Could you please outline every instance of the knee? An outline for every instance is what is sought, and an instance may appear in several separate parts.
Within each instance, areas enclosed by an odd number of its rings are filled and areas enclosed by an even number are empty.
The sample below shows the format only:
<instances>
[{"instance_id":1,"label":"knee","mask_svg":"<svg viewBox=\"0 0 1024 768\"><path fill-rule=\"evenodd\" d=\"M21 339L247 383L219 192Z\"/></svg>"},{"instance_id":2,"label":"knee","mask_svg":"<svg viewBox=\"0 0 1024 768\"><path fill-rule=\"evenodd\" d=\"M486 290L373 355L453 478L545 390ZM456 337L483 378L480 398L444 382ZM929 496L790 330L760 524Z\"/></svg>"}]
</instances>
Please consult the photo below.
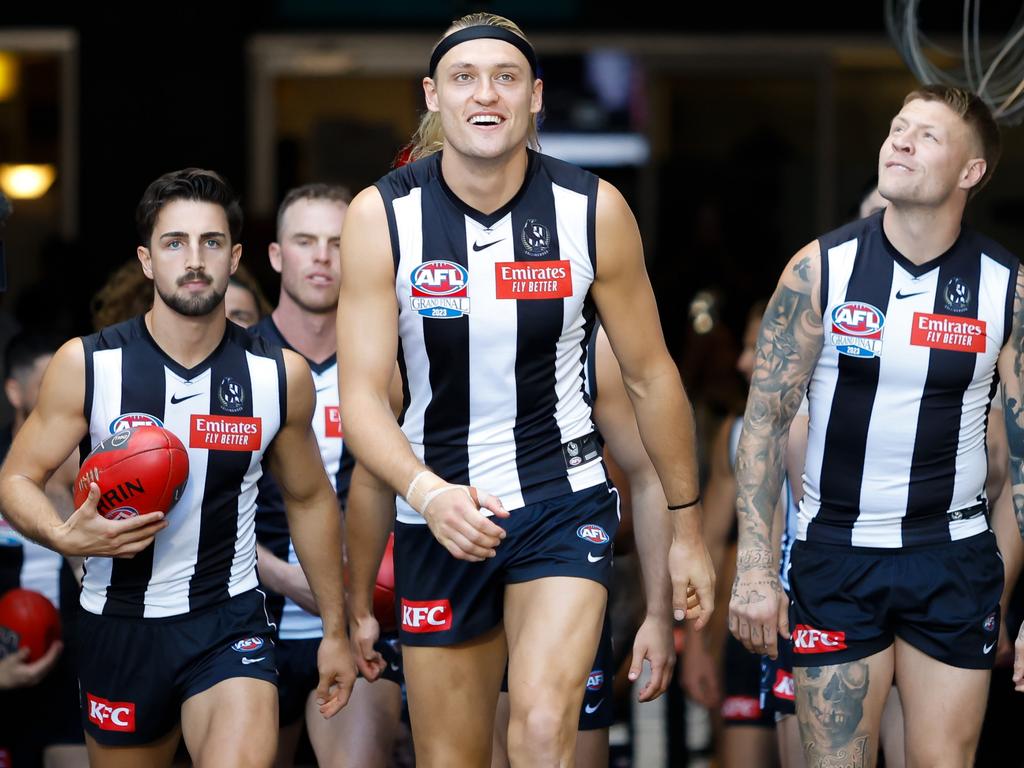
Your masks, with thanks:
<instances>
[{"instance_id":1,"label":"knee","mask_svg":"<svg viewBox=\"0 0 1024 768\"><path fill-rule=\"evenodd\" d=\"M515 756L531 755L532 759L523 764L535 764L537 760L544 760L546 765L548 757L557 765L557 759L564 748L565 719L562 712L547 704L536 702L531 706L512 715L508 735L508 753L516 765Z\"/></svg>"}]
</instances>

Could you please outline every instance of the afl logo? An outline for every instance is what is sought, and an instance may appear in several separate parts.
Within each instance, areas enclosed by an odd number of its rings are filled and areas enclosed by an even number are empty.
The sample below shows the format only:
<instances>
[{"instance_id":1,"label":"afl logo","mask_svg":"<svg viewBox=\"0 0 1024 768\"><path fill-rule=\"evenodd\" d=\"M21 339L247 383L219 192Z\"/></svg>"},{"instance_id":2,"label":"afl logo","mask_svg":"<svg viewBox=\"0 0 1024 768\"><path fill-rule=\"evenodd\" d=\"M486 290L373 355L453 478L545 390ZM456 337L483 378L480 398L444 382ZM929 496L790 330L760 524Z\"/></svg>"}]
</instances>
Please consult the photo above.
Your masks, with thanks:
<instances>
[{"instance_id":1,"label":"afl logo","mask_svg":"<svg viewBox=\"0 0 1024 768\"><path fill-rule=\"evenodd\" d=\"M595 524L586 524L578 528L577 532L577 536L585 540L595 544L602 544L609 541L609 537L603 528Z\"/></svg>"},{"instance_id":2,"label":"afl logo","mask_svg":"<svg viewBox=\"0 0 1024 768\"><path fill-rule=\"evenodd\" d=\"M437 260L424 263L415 268L411 274L411 279L414 295L433 296L448 296L458 294L465 291L468 283L468 271L462 266L454 262L445 260Z\"/></svg>"},{"instance_id":3,"label":"afl logo","mask_svg":"<svg viewBox=\"0 0 1024 768\"><path fill-rule=\"evenodd\" d=\"M116 520L122 520L137 517L139 512L134 508L128 506L124 506L112 510L104 515L107 519Z\"/></svg>"},{"instance_id":4,"label":"afl logo","mask_svg":"<svg viewBox=\"0 0 1024 768\"><path fill-rule=\"evenodd\" d=\"M846 302L835 307L832 312L831 341L840 353L851 357L872 358L880 355L882 334L885 322L884 314L875 306L861 302Z\"/></svg>"},{"instance_id":5,"label":"afl logo","mask_svg":"<svg viewBox=\"0 0 1024 768\"><path fill-rule=\"evenodd\" d=\"M164 426L161 420L151 415L139 412L130 412L119 416L112 421L109 426L109 430L112 435L118 432L142 426Z\"/></svg>"},{"instance_id":6,"label":"afl logo","mask_svg":"<svg viewBox=\"0 0 1024 768\"><path fill-rule=\"evenodd\" d=\"M263 647L264 643L262 639L258 637L249 637L236 642L231 646L232 650L241 653L248 653L258 650Z\"/></svg>"},{"instance_id":7,"label":"afl logo","mask_svg":"<svg viewBox=\"0 0 1024 768\"><path fill-rule=\"evenodd\" d=\"M588 677L586 688L590 691L595 691L600 690L603 685L604 679L603 670L597 669L599 670L593 670Z\"/></svg>"},{"instance_id":8,"label":"afl logo","mask_svg":"<svg viewBox=\"0 0 1024 768\"><path fill-rule=\"evenodd\" d=\"M986 617L983 623L983 629L987 632L991 632L995 630L996 626L996 616L994 612Z\"/></svg>"}]
</instances>

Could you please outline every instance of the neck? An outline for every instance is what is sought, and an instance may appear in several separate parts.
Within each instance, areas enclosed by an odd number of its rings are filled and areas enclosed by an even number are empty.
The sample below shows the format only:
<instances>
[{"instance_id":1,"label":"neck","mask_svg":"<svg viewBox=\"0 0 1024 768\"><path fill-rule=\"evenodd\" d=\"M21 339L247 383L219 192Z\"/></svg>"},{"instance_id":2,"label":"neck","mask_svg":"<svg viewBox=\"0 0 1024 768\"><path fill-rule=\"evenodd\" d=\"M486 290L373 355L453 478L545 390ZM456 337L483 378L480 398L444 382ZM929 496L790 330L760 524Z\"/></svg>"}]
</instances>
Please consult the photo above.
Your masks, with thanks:
<instances>
[{"instance_id":1,"label":"neck","mask_svg":"<svg viewBox=\"0 0 1024 768\"><path fill-rule=\"evenodd\" d=\"M16 436L27 419L27 414L22 412L20 409L15 409L13 413L13 417L11 425L12 437Z\"/></svg>"},{"instance_id":2,"label":"neck","mask_svg":"<svg viewBox=\"0 0 1024 768\"><path fill-rule=\"evenodd\" d=\"M466 204L482 213L489 214L499 209L510 201L520 189L524 181L528 164L528 155L524 148L519 148L502 157L491 159L472 158L457 152L447 145L441 159L441 170L446 184Z\"/></svg>"},{"instance_id":3,"label":"neck","mask_svg":"<svg viewBox=\"0 0 1024 768\"><path fill-rule=\"evenodd\" d=\"M145 315L146 326L154 340L165 353L185 368L191 368L203 361L214 351L223 338L226 327L226 319L222 304L206 315L194 317L184 316L174 311L157 299L154 303L153 309Z\"/></svg>"},{"instance_id":4,"label":"neck","mask_svg":"<svg viewBox=\"0 0 1024 768\"><path fill-rule=\"evenodd\" d=\"M945 205L938 208L889 203L883 216L883 229L887 238L900 253L915 265L921 265L942 255L953 245L960 233L964 205Z\"/></svg>"},{"instance_id":5,"label":"neck","mask_svg":"<svg viewBox=\"0 0 1024 768\"><path fill-rule=\"evenodd\" d=\"M278 306L272 314L272 319L283 336L292 347L306 358L316 363L322 363L337 352L336 332L336 309L321 313L314 313L302 308L282 290Z\"/></svg>"}]
</instances>

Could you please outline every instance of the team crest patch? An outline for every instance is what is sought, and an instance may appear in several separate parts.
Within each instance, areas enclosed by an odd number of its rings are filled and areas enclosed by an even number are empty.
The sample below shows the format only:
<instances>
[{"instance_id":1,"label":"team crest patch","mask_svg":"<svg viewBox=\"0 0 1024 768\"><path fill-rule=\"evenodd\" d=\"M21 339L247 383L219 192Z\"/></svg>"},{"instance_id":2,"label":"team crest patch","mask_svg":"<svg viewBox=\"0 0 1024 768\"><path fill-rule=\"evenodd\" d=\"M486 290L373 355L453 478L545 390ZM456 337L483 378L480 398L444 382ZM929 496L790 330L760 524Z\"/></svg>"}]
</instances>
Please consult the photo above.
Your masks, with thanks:
<instances>
[{"instance_id":1,"label":"team crest patch","mask_svg":"<svg viewBox=\"0 0 1024 768\"><path fill-rule=\"evenodd\" d=\"M525 223L521 232L521 245L527 255L537 258L545 256L550 252L551 238L549 228L536 219L528 219Z\"/></svg>"},{"instance_id":2,"label":"team crest patch","mask_svg":"<svg viewBox=\"0 0 1024 768\"><path fill-rule=\"evenodd\" d=\"M242 385L234 379L230 377L224 377L222 380L218 389L218 399L223 410L230 413L238 413L244 408L245 400L245 394Z\"/></svg>"},{"instance_id":3,"label":"team crest patch","mask_svg":"<svg viewBox=\"0 0 1024 768\"><path fill-rule=\"evenodd\" d=\"M959 314L967 312L970 307L971 299L971 293L969 288L965 282L958 277L953 277L947 283L943 291L944 306L948 311Z\"/></svg>"},{"instance_id":4,"label":"team crest patch","mask_svg":"<svg viewBox=\"0 0 1024 768\"><path fill-rule=\"evenodd\" d=\"M840 354L860 358L874 358L880 356L882 345L882 335L886 317L877 307L863 302L846 302L834 307L831 317L831 342Z\"/></svg>"},{"instance_id":5,"label":"team crest patch","mask_svg":"<svg viewBox=\"0 0 1024 768\"><path fill-rule=\"evenodd\" d=\"M461 317L469 314L468 282L469 278L468 270L460 264L446 260L434 260L420 264L411 272L410 279L411 286L410 307L421 316L429 318L449 319Z\"/></svg>"}]
</instances>

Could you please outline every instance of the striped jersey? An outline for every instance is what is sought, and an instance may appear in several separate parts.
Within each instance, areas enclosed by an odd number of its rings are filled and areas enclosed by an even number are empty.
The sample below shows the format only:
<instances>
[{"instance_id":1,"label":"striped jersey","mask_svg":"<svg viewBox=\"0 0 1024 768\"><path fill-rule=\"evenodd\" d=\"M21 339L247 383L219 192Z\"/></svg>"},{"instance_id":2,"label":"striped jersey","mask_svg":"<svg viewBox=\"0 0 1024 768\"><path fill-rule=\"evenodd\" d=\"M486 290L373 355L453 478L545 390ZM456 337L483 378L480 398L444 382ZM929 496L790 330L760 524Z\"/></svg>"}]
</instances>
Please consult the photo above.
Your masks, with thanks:
<instances>
[{"instance_id":1,"label":"striped jersey","mask_svg":"<svg viewBox=\"0 0 1024 768\"><path fill-rule=\"evenodd\" d=\"M583 384L587 348L597 313L588 292L597 268L595 243L597 176L530 150L525 181L511 201L490 215L474 210L455 195L442 178L440 153L397 169L376 183L385 204L395 265L400 337L399 364L406 386L401 426L417 457L448 482L474 485L498 496L509 510L601 484L606 478ZM426 522L399 497L398 519L409 524Z\"/></svg>"},{"instance_id":2,"label":"striped jersey","mask_svg":"<svg viewBox=\"0 0 1024 768\"><path fill-rule=\"evenodd\" d=\"M354 463L351 453L345 450L339 407L337 357L333 355L320 364L306 359L312 372L316 395L316 404L312 424L326 472L337 494L340 509L345 503ZM269 549L274 555L291 564L299 563L290 536L283 499L277 484L267 467L258 484L256 519L256 534L258 542ZM289 598L270 592L267 601L267 607L278 626L278 634L283 640L322 637L322 622L320 618L305 611ZM251 328L250 332L278 346L292 349L269 315Z\"/></svg>"},{"instance_id":3,"label":"striped jersey","mask_svg":"<svg viewBox=\"0 0 1024 768\"><path fill-rule=\"evenodd\" d=\"M996 243L964 227L949 251L920 266L901 255L884 235L881 212L845 226L820 239L824 345L809 384L810 426L798 536L801 540L890 548L961 539L988 529L984 488L987 470L986 427L990 401L997 383L996 360L1010 333L1018 259Z\"/></svg>"},{"instance_id":4,"label":"striped jersey","mask_svg":"<svg viewBox=\"0 0 1024 768\"><path fill-rule=\"evenodd\" d=\"M61 607L62 577L66 564L61 555L23 536L0 515L0 595L13 588L29 589L43 594L57 607ZM9 426L0 430L0 463L5 459L13 440L12 430ZM74 576L67 571L72 580Z\"/></svg>"},{"instance_id":5,"label":"striped jersey","mask_svg":"<svg viewBox=\"0 0 1024 768\"><path fill-rule=\"evenodd\" d=\"M155 423L178 435L189 454L189 477L179 503L167 514L168 527L157 534L153 545L130 559L94 557L86 559L81 605L91 613L150 618L177 615L214 605L257 586L255 567L255 503L263 456L286 417L287 387L282 349L228 322L223 339L207 359L188 370L172 359L156 344L141 316L83 338L86 363L85 415L90 429L79 450L83 458L103 439L123 428Z\"/></svg>"}]
</instances>

